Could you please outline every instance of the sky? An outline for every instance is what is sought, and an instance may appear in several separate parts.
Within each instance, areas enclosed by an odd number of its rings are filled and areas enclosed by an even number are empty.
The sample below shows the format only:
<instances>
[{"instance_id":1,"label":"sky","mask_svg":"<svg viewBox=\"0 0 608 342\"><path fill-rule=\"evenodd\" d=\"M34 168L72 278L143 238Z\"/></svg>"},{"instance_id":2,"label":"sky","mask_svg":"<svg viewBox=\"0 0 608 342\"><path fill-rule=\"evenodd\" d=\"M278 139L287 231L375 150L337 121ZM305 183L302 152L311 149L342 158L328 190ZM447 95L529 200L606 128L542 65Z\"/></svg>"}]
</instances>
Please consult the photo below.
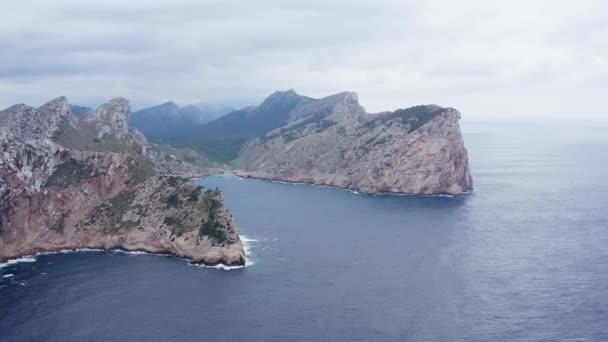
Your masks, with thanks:
<instances>
[{"instance_id":1,"label":"sky","mask_svg":"<svg viewBox=\"0 0 608 342\"><path fill-rule=\"evenodd\" d=\"M575 1L548 0L374 1L196 0L116 0L94 1L68 0L3 2L0 32L0 108L17 103L39 105L57 96L67 96L71 103L94 107L113 97L125 96L136 109L172 100L179 104L199 103L238 105L257 104L274 91L292 89L303 95L321 97L346 90L358 92L360 103L371 113L430 103L459 109L464 118L487 120L516 118L598 120L608 120L605 100L608 94L608 1L579 0Z\"/></svg>"}]
</instances>

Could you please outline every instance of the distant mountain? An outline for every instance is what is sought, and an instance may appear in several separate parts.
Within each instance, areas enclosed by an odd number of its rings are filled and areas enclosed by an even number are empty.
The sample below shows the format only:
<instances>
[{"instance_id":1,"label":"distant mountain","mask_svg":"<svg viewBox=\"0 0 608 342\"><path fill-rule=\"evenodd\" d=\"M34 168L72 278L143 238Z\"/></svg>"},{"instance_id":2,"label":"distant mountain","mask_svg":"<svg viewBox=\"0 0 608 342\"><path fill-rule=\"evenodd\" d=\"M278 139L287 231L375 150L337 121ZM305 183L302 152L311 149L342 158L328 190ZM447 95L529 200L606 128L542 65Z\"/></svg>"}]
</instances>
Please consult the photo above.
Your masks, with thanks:
<instances>
[{"instance_id":1,"label":"distant mountain","mask_svg":"<svg viewBox=\"0 0 608 342\"><path fill-rule=\"evenodd\" d=\"M227 114L228 107L214 107L206 105L196 105L184 107L180 107L170 102L133 113L131 122L152 141L158 144L163 144L178 148L192 149L217 162L225 163L237 157L239 149L247 140L266 133L287 123L289 119L289 113L294 109L307 103L314 102L314 99L299 95L293 90L275 92L259 105L231 111ZM205 123L206 118L226 114ZM197 114L199 110L209 115L205 116ZM194 118L201 118L197 122Z\"/></svg>"},{"instance_id":2,"label":"distant mountain","mask_svg":"<svg viewBox=\"0 0 608 342\"><path fill-rule=\"evenodd\" d=\"M88 107L81 106L75 105L70 104L70 108L73 115L77 117L83 117L93 112L93 109Z\"/></svg>"},{"instance_id":3,"label":"distant mountain","mask_svg":"<svg viewBox=\"0 0 608 342\"><path fill-rule=\"evenodd\" d=\"M260 105L248 107L234 111L204 125L199 133L206 136L223 137L228 136L242 138L246 139L264 134L287 123L289 119L289 113L297 107L316 101L314 99L299 95L293 90L287 91L277 91L264 100Z\"/></svg>"},{"instance_id":4,"label":"distant mountain","mask_svg":"<svg viewBox=\"0 0 608 342\"><path fill-rule=\"evenodd\" d=\"M137 111L131 114L130 124L142 132L148 137L154 139L165 139L188 134L202 124L217 118L233 110L233 108L227 107L216 107L208 105L204 106L192 105L180 107L173 102L167 102L162 104Z\"/></svg>"},{"instance_id":5,"label":"distant mountain","mask_svg":"<svg viewBox=\"0 0 608 342\"><path fill-rule=\"evenodd\" d=\"M241 146L249 139L262 135L288 123L290 112L300 106L316 101L311 98L299 95L293 90L287 91L278 91L272 94L258 106L252 106L231 112L213 121L207 123L198 128L186 132L173 142L185 146L191 146L219 161L227 162L237 157Z\"/></svg>"}]
</instances>

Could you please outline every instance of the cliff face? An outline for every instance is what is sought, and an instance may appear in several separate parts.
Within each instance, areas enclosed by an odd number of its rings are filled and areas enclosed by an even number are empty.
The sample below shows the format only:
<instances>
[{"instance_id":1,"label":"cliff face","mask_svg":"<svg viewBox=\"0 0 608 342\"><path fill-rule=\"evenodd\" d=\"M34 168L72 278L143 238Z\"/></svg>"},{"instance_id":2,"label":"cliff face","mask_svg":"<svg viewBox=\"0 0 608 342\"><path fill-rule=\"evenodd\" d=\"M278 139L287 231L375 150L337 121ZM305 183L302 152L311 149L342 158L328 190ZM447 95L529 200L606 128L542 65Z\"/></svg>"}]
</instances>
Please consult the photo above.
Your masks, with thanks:
<instances>
[{"instance_id":1,"label":"cliff face","mask_svg":"<svg viewBox=\"0 0 608 342\"><path fill-rule=\"evenodd\" d=\"M127 100L115 99L80 121L71 114L70 107L65 98L59 98L37 109L23 105L17 105L0 112L0 261L37 252L79 248L93 248L137 250L168 253L191 259L195 262L209 264L243 265L245 261L244 251L232 216L224 206L221 192L202 189L186 179L158 175L145 139L142 134L126 126L130 110Z\"/></svg>"},{"instance_id":2,"label":"cliff face","mask_svg":"<svg viewBox=\"0 0 608 342\"><path fill-rule=\"evenodd\" d=\"M293 182L301 182L326 185L356 190L365 193L385 192L419 194L448 194L457 195L473 188L467 154L459 128L460 113L454 109L435 106L420 106L378 114L367 114L358 103L356 94L348 92L334 95L302 106L289 113L290 120L288 125L245 143L235 164L241 169L235 173L242 176Z\"/></svg>"}]
</instances>

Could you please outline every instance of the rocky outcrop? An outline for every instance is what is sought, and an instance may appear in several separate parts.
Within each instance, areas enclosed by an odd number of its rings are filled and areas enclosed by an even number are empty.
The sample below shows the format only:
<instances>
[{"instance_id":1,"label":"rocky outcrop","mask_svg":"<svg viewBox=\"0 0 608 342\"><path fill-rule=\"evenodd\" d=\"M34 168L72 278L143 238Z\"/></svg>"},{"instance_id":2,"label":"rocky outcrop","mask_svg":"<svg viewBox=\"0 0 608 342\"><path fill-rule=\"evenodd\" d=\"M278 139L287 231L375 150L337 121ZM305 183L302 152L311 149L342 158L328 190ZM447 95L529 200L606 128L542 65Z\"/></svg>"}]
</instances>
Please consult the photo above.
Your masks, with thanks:
<instances>
[{"instance_id":1,"label":"rocky outcrop","mask_svg":"<svg viewBox=\"0 0 608 342\"><path fill-rule=\"evenodd\" d=\"M128 136L129 128L130 106L128 100L119 97L111 100L107 103L101 106L94 112L88 115L84 118L84 122L92 125L96 128L99 139L107 135L112 135L121 138Z\"/></svg>"},{"instance_id":2,"label":"rocky outcrop","mask_svg":"<svg viewBox=\"0 0 608 342\"><path fill-rule=\"evenodd\" d=\"M359 104L355 93L347 92L310 102L289 112L289 124L249 141L243 146L235 163L238 169L235 173L242 176L291 182L303 182L356 190L365 193L451 194L458 195L473 188L469 169L468 158L459 127L460 114L457 110L433 105L416 107L378 114L367 114Z\"/></svg>"},{"instance_id":3,"label":"rocky outcrop","mask_svg":"<svg viewBox=\"0 0 608 342\"><path fill-rule=\"evenodd\" d=\"M191 259L195 262L209 264L243 265L245 261L244 251L233 217L224 206L221 192L214 190L205 190L186 179L159 175L153 162L149 157L147 142L142 134L124 125L128 121L129 103L123 99L114 99L81 121L72 115L66 98L58 98L37 109L23 105L17 105L0 112L0 261L37 252L81 248L121 249L168 253Z\"/></svg>"}]
</instances>

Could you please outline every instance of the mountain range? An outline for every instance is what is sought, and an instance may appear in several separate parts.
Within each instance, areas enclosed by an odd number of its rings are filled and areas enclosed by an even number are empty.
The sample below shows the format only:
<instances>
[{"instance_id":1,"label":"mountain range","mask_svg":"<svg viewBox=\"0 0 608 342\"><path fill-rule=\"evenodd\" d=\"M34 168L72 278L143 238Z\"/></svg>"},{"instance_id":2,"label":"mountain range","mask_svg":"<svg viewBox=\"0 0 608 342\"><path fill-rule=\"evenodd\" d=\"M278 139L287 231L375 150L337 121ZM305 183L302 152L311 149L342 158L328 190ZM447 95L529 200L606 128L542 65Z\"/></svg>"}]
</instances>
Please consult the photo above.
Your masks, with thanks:
<instances>
[{"instance_id":1,"label":"mountain range","mask_svg":"<svg viewBox=\"0 0 608 342\"><path fill-rule=\"evenodd\" d=\"M166 151L170 148L176 153L188 151L190 159L203 166L232 170L241 175L267 179L327 185L370 193L387 192L421 194L460 194L472 189L468 158L458 123L461 114L456 110L432 105L417 106L370 115L359 103L355 92L344 92L317 99L297 94L294 90L274 92L259 105L242 108L205 123L179 128L175 125L166 124L167 129L150 139ZM175 106L164 104L143 111L175 112ZM144 123L134 122L135 126L145 131ZM171 114L163 114L167 118L171 118Z\"/></svg>"}]
</instances>

